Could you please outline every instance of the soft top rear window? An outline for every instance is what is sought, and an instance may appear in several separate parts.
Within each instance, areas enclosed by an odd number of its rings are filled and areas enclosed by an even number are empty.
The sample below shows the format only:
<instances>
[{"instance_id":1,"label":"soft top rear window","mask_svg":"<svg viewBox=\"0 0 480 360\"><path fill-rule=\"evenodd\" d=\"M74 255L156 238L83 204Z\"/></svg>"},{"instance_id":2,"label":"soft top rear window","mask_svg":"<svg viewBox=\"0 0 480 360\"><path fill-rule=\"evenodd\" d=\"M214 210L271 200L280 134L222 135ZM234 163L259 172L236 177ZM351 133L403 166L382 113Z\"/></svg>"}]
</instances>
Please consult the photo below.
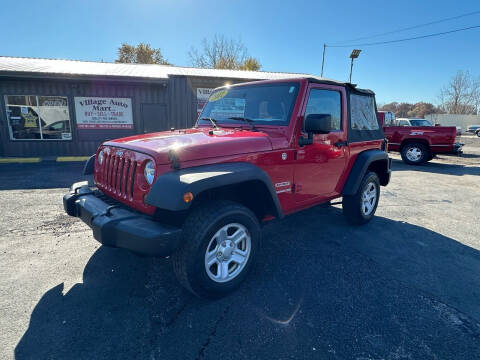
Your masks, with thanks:
<instances>
[{"instance_id":1,"label":"soft top rear window","mask_svg":"<svg viewBox=\"0 0 480 360\"><path fill-rule=\"evenodd\" d=\"M350 96L351 120L351 128L354 130L375 130L379 129L379 125L375 109L375 105L373 96L359 95L351 93Z\"/></svg>"},{"instance_id":2,"label":"soft top rear window","mask_svg":"<svg viewBox=\"0 0 480 360\"><path fill-rule=\"evenodd\" d=\"M366 91L350 90L349 95L349 106L350 110L349 125L350 123L348 137L350 142L366 141L373 140L384 139L384 134L382 129L379 124L377 114L374 94Z\"/></svg>"}]
</instances>

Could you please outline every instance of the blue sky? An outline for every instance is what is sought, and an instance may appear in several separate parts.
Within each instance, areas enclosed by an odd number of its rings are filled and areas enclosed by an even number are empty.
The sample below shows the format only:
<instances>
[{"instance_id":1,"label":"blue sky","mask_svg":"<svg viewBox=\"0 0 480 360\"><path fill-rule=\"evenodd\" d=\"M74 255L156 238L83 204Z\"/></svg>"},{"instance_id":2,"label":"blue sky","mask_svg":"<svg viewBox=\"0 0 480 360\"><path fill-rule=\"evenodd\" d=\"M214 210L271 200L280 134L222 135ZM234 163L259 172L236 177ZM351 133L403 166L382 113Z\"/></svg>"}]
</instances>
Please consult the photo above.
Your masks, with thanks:
<instances>
[{"instance_id":1,"label":"blue sky","mask_svg":"<svg viewBox=\"0 0 480 360\"><path fill-rule=\"evenodd\" d=\"M243 41L251 54L260 60L263 70L320 74L323 42L331 43L389 31L480 10L478 1L425 0L419 1L281 1L137 0L133 1L115 0L50 1L2 0L0 55L114 61L117 49L122 42L132 43L145 42L161 49L165 57L175 65L189 66L188 50L193 46L199 46L203 37L211 38L215 33ZM440 37L373 47L360 47L362 52L354 67L353 82L377 92L377 102L405 101L409 102L424 101L436 102L440 88L459 70L467 70L480 77L480 28ZM396 39L476 25L480 25L480 14L400 33L372 39L372 41ZM341 80L348 80L350 48L327 48L324 76Z\"/></svg>"}]
</instances>

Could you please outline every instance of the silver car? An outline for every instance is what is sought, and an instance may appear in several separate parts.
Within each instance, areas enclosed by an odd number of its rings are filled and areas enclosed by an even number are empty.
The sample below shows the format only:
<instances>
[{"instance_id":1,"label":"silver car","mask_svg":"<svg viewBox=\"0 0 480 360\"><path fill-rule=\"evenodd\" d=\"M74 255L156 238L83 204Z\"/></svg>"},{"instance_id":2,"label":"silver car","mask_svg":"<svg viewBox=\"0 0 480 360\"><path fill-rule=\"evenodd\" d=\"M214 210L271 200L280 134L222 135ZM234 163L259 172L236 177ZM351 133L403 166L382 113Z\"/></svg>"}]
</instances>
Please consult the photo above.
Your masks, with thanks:
<instances>
[{"instance_id":1,"label":"silver car","mask_svg":"<svg viewBox=\"0 0 480 360\"><path fill-rule=\"evenodd\" d=\"M466 131L472 133L476 134L479 129L480 129L480 125L472 125L468 126Z\"/></svg>"}]
</instances>

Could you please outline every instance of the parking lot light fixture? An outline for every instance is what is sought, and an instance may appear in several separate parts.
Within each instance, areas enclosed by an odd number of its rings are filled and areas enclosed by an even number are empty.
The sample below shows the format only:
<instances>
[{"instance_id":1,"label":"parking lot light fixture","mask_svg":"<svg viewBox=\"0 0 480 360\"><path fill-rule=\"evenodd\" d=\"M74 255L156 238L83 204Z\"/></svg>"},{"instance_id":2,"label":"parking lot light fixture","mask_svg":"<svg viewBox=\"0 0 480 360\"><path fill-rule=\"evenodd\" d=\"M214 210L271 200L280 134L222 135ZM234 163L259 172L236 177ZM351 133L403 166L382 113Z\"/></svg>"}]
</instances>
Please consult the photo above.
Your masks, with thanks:
<instances>
[{"instance_id":1,"label":"parking lot light fixture","mask_svg":"<svg viewBox=\"0 0 480 360\"><path fill-rule=\"evenodd\" d=\"M360 49L354 49L350 55L351 61L350 73L349 82L351 83L352 74L353 66L354 59L358 58L361 51Z\"/></svg>"}]
</instances>

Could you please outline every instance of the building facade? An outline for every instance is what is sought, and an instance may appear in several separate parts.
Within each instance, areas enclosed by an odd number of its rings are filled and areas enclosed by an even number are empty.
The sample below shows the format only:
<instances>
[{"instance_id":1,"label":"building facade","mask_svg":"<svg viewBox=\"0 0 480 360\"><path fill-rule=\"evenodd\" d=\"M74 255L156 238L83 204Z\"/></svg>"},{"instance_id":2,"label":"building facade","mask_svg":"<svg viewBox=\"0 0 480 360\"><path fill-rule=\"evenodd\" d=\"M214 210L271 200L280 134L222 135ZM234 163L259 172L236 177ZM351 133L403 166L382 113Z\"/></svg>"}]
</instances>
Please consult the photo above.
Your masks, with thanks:
<instances>
[{"instance_id":1,"label":"building facade","mask_svg":"<svg viewBox=\"0 0 480 360\"><path fill-rule=\"evenodd\" d=\"M462 132L466 132L468 126L473 125L480 125L480 115L472 115L450 114L428 114L430 115L425 115L425 119L429 120L435 124L439 124L443 126L459 126L462 128Z\"/></svg>"},{"instance_id":2,"label":"building facade","mask_svg":"<svg viewBox=\"0 0 480 360\"><path fill-rule=\"evenodd\" d=\"M44 59L0 57L0 156L6 157L53 156L80 156L93 154L102 141L131 135L193 126L203 105L214 88L228 84L249 81L305 76L304 74L257 72L187 68L159 65L117 64Z\"/></svg>"}]
</instances>

